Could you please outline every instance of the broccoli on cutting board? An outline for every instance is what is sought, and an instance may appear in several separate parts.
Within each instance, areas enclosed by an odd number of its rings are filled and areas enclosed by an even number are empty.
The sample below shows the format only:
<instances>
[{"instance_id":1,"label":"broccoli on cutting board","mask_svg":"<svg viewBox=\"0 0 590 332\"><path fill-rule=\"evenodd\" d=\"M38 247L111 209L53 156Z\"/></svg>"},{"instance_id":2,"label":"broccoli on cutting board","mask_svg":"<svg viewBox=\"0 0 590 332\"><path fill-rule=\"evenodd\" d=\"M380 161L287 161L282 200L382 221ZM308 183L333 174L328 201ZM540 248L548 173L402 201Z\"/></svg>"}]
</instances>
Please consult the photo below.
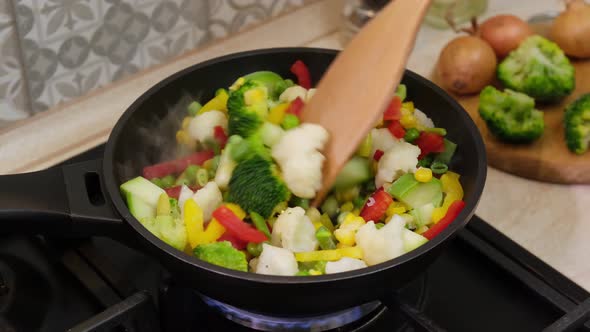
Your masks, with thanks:
<instances>
[{"instance_id":1,"label":"broccoli on cutting board","mask_svg":"<svg viewBox=\"0 0 590 332\"><path fill-rule=\"evenodd\" d=\"M558 45L540 36L536 35L528 38L520 44L518 48L510 53L499 65L497 69L497 77L508 89L524 93L538 101L545 102L555 102L572 93L575 87L575 72L573 66Z\"/></svg>"},{"instance_id":2,"label":"broccoli on cutting board","mask_svg":"<svg viewBox=\"0 0 590 332\"><path fill-rule=\"evenodd\" d=\"M566 107L564 118L564 122L566 143L569 150L577 154L582 154L589 150L590 144L590 93L583 95Z\"/></svg>"},{"instance_id":3,"label":"broccoli on cutting board","mask_svg":"<svg viewBox=\"0 0 590 332\"><path fill-rule=\"evenodd\" d=\"M524 94L507 89L503 92L499 91L491 86L487 86L480 92L479 107L479 114L485 122L490 132L503 141L514 143L527 143L533 141L541 136L544 131L544 117L542 112L534 108L535 104L534 99Z\"/></svg>"}]
</instances>

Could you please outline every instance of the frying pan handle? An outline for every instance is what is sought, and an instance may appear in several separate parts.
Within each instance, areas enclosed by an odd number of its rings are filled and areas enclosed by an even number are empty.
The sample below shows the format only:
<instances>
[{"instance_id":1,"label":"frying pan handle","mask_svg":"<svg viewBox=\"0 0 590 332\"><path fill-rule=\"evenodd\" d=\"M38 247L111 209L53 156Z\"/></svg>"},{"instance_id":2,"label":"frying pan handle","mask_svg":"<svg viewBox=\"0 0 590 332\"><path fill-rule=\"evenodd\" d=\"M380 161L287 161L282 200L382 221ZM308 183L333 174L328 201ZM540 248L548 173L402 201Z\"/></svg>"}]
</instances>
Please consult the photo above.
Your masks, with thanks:
<instances>
[{"instance_id":1,"label":"frying pan handle","mask_svg":"<svg viewBox=\"0 0 590 332\"><path fill-rule=\"evenodd\" d=\"M0 232L58 235L63 236L88 236L92 235L116 237L125 231L125 224L117 214L104 193L100 160L91 161L57 167L37 172L0 176Z\"/></svg>"}]
</instances>

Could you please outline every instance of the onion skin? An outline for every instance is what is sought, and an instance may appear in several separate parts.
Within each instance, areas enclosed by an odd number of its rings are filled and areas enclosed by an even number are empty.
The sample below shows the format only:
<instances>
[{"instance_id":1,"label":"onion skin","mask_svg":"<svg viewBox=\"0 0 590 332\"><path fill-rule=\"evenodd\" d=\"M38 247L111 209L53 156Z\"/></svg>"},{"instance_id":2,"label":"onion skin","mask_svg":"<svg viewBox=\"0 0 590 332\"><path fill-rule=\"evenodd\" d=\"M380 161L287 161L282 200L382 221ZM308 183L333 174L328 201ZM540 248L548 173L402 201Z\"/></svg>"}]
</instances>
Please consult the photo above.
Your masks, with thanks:
<instances>
[{"instance_id":1,"label":"onion skin","mask_svg":"<svg viewBox=\"0 0 590 332\"><path fill-rule=\"evenodd\" d=\"M455 93L463 95L477 93L492 82L495 76L497 63L496 55L491 47L486 42L479 38L474 36L462 36L453 40L446 45L440 54L437 67L437 73L444 88Z\"/></svg>"},{"instance_id":2,"label":"onion skin","mask_svg":"<svg viewBox=\"0 0 590 332\"><path fill-rule=\"evenodd\" d=\"M559 46L567 55L579 58L590 58L590 5L586 4L583 0L573 0L568 3L568 8L556 18L550 30L550 38L559 45Z\"/></svg>"},{"instance_id":3,"label":"onion skin","mask_svg":"<svg viewBox=\"0 0 590 332\"><path fill-rule=\"evenodd\" d=\"M513 15L498 15L488 19L480 25L479 29L480 37L484 40L489 43L498 57L502 58L508 55L513 50L517 48L523 40L532 35L533 31L527 23L518 17Z\"/></svg>"}]
</instances>

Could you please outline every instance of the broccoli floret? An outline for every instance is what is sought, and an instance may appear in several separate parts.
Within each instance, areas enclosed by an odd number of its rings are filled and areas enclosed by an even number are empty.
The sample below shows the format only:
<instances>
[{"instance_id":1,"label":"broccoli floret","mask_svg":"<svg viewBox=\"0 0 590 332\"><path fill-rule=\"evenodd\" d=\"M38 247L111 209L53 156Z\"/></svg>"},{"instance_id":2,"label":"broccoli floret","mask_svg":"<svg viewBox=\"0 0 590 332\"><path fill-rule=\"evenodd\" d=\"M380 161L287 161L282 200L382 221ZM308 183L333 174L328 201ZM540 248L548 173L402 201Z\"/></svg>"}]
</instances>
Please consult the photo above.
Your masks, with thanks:
<instances>
[{"instance_id":1,"label":"broccoli floret","mask_svg":"<svg viewBox=\"0 0 590 332\"><path fill-rule=\"evenodd\" d=\"M254 156L239 163L234 170L228 186L228 201L237 204L248 213L255 212L259 214L266 219L271 215L275 206L280 203L288 200L290 193L285 184L278 175L277 167L270 159L260 155L254 155Z\"/></svg>"},{"instance_id":2,"label":"broccoli floret","mask_svg":"<svg viewBox=\"0 0 590 332\"><path fill-rule=\"evenodd\" d=\"M193 251L195 256L200 259L213 264L231 269L247 272L248 265L245 253L240 251L233 247L229 241L218 242L198 245Z\"/></svg>"},{"instance_id":3,"label":"broccoli floret","mask_svg":"<svg viewBox=\"0 0 590 332\"><path fill-rule=\"evenodd\" d=\"M570 94L575 89L575 79L574 68L568 59L558 45L540 36L536 35L528 38L515 50L510 53L506 59L502 61L498 67L497 72L499 80L508 88L528 95L539 101L546 102L556 101Z\"/></svg>"},{"instance_id":4,"label":"broccoli floret","mask_svg":"<svg viewBox=\"0 0 590 332\"><path fill-rule=\"evenodd\" d=\"M569 149L576 154L584 154L590 147L590 93L587 93L566 107L564 118L565 132L566 143Z\"/></svg>"},{"instance_id":5,"label":"broccoli floret","mask_svg":"<svg viewBox=\"0 0 590 332\"><path fill-rule=\"evenodd\" d=\"M486 123L489 130L500 139L508 142L519 143L524 143L533 141L542 135L544 130L544 120L542 111L534 109L535 104L534 99L524 94L512 91L507 89L503 92L496 90L493 86L488 86L480 92L479 109L479 113Z\"/></svg>"},{"instance_id":6,"label":"broccoli floret","mask_svg":"<svg viewBox=\"0 0 590 332\"><path fill-rule=\"evenodd\" d=\"M244 76L244 79L249 80L257 81L264 84L267 87L269 96L273 100L278 100L281 93L289 87L295 84L290 80L285 80L279 75L271 71L257 71Z\"/></svg>"},{"instance_id":7,"label":"broccoli floret","mask_svg":"<svg viewBox=\"0 0 590 332\"><path fill-rule=\"evenodd\" d=\"M268 91L266 86L262 82L250 80L245 80L245 82L235 90L231 91L227 102L228 114L229 114L228 125L229 135L238 135L246 138L257 132L264 122L268 114Z\"/></svg>"}]
</instances>

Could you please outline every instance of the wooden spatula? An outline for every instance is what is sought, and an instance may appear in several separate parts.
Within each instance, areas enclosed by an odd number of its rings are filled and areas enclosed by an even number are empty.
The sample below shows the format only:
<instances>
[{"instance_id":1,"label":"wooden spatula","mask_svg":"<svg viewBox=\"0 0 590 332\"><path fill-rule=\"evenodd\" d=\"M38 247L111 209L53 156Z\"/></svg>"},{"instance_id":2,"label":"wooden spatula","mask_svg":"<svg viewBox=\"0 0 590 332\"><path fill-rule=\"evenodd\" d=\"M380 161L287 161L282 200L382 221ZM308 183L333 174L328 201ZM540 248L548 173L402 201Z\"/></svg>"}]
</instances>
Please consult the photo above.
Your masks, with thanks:
<instances>
[{"instance_id":1,"label":"wooden spatula","mask_svg":"<svg viewBox=\"0 0 590 332\"><path fill-rule=\"evenodd\" d=\"M431 0L394 0L386 6L370 21L361 30L333 62L317 86L317 92L303 110L303 121L320 124L329 131L330 139L324 152L327 159L324 165L323 184L314 201L314 206L320 204L332 185L339 172L364 138L377 122L393 96L396 87L400 81L409 55L413 47L417 32Z\"/></svg>"}]
</instances>

